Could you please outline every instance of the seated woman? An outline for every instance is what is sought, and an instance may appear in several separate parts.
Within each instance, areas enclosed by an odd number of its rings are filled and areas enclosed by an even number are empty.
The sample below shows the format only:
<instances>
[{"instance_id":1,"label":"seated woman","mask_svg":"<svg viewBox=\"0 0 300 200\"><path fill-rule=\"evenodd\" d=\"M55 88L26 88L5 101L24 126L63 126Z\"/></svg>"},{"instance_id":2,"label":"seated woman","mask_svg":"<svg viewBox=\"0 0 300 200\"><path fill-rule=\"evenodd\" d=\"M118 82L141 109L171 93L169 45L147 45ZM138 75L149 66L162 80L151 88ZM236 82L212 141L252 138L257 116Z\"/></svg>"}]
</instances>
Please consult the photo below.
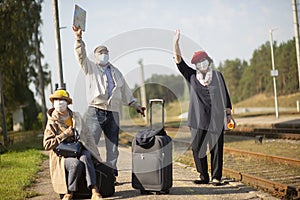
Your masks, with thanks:
<instances>
[{"instance_id":1,"label":"seated woman","mask_svg":"<svg viewBox=\"0 0 300 200\"><path fill-rule=\"evenodd\" d=\"M97 146L84 123L79 113L73 112L68 108L68 104L72 104L72 100L69 96L68 92L64 90L56 90L49 98L53 105L53 108L49 109L47 113L48 121L44 133L43 145L45 150L49 151L50 169L51 180L53 185L54 191L60 194L65 194L62 200L67 200L72 199L73 193L78 190L77 182L82 174L84 174L87 182L87 187L92 190L92 200L98 200L102 198L96 185L96 176L92 158L92 156L100 162L101 158ZM82 152L78 158L58 156L54 150L62 141L70 141L74 140L74 128L78 131L83 148Z\"/></svg>"}]
</instances>

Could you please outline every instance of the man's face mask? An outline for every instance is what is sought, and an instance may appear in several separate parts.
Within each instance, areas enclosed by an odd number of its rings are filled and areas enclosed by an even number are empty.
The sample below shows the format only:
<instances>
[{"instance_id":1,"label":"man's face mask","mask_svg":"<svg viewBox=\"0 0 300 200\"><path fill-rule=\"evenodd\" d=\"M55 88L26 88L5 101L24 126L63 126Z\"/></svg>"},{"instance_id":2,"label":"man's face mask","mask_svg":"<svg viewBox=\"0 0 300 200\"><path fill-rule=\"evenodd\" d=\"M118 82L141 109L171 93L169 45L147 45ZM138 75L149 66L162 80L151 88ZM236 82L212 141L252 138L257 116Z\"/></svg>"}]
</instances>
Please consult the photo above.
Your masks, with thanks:
<instances>
[{"instance_id":1,"label":"man's face mask","mask_svg":"<svg viewBox=\"0 0 300 200\"><path fill-rule=\"evenodd\" d=\"M210 64L208 60L206 59L197 63L196 64L196 69L203 73L206 73L209 69L209 64Z\"/></svg>"},{"instance_id":2,"label":"man's face mask","mask_svg":"<svg viewBox=\"0 0 300 200\"><path fill-rule=\"evenodd\" d=\"M107 64L109 59L109 55L107 54L102 53L102 54L97 53L95 56L95 60L97 64L104 65L106 65Z\"/></svg>"},{"instance_id":3,"label":"man's face mask","mask_svg":"<svg viewBox=\"0 0 300 200\"><path fill-rule=\"evenodd\" d=\"M66 111L67 109L67 102L66 100L56 99L55 99L53 103L53 105L56 111L60 112L61 113Z\"/></svg>"}]
</instances>

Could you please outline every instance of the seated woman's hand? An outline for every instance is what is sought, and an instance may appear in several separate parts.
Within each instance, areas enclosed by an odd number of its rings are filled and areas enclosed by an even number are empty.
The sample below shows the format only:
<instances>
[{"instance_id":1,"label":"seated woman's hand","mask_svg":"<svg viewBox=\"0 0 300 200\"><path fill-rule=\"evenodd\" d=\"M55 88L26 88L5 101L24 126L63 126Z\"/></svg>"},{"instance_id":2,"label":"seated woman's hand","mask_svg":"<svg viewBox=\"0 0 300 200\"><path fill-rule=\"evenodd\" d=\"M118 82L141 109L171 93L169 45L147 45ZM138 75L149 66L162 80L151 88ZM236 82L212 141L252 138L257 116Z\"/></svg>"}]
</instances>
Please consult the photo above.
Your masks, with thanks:
<instances>
[{"instance_id":1,"label":"seated woman's hand","mask_svg":"<svg viewBox=\"0 0 300 200\"><path fill-rule=\"evenodd\" d=\"M64 132L64 134L68 137L75 135L74 134L74 132L71 126L67 128Z\"/></svg>"}]
</instances>

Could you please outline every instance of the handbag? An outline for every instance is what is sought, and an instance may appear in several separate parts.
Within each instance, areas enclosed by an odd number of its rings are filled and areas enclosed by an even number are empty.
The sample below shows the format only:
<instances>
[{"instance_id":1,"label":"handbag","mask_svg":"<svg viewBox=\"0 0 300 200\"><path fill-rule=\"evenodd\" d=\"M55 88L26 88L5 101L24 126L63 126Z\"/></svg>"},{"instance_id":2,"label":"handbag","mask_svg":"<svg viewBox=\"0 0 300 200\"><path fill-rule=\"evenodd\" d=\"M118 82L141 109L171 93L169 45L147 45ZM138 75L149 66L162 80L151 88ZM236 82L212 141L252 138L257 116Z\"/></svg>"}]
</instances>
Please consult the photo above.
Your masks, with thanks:
<instances>
[{"instance_id":1,"label":"handbag","mask_svg":"<svg viewBox=\"0 0 300 200\"><path fill-rule=\"evenodd\" d=\"M75 129L73 129L75 136L75 140L73 142L69 142L63 141L54 149L55 153L59 156L68 157L79 157L81 153L82 149L82 144L78 141L79 137L78 131Z\"/></svg>"}]
</instances>

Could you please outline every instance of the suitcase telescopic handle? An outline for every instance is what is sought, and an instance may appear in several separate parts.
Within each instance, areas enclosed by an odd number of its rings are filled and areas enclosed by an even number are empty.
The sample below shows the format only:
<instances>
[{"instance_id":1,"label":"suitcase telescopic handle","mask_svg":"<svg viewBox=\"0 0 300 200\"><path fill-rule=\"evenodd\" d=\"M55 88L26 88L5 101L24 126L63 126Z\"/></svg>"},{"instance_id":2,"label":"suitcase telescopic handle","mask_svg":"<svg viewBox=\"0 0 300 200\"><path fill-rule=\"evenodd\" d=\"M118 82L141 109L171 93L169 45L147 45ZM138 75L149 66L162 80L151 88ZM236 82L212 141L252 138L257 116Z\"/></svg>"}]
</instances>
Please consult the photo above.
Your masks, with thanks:
<instances>
[{"instance_id":1,"label":"suitcase telescopic handle","mask_svg":"<svg viewBox=\"0 0 300 200\"><path fill-rule=\"evenodd\" d=\"M151 99L149 100L150 108L150 129L152 129L152 122L153 124L152 117L152 104L155 103L161 103L162 107L162 128L164 128L164 99Z\"/></svg>"}]
</instances>

